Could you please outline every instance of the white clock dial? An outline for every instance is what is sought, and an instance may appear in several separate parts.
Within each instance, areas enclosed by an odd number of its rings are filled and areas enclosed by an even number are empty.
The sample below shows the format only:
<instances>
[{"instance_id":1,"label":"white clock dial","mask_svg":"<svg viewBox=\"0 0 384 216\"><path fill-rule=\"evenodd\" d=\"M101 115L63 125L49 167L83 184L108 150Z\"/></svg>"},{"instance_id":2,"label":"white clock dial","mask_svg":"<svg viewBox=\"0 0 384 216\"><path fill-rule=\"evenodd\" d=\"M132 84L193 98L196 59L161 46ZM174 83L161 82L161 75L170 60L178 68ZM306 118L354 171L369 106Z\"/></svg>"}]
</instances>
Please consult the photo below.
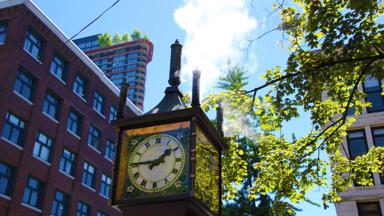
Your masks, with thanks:
<instances>
[{"instance_id":1,"label":"white clock dial","mask_svg":"<svg viewBox=\"0 0 384 216\"><path fill-rule=\"evenodd\" d=\"M164 190L173 184L180 176L183 170L185 162L185 153L182 145L177 138L169 135L162 134L160 135L154 135L147 138L143 141L137 144L132 153L129 160L128 169L129 178L134 186L140 190L147 192L158 192Z\"/></svg>"}]
</instances>

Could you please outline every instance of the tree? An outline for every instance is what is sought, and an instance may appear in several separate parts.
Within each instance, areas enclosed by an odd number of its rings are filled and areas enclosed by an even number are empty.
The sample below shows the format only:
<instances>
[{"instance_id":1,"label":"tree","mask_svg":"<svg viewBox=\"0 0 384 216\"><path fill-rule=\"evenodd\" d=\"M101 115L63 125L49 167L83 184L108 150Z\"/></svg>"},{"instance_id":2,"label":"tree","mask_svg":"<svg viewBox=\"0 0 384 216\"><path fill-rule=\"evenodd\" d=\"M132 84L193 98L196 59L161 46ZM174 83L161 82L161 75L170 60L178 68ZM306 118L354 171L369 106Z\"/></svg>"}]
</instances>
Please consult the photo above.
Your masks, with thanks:
<instances>
[{"instance_id":1,"label":"tree","mask_svg":"<svg viewBox=\"0 0 384 216\"><path fill-rule=\"evenodd\" d=\"M233 67L229 66L229 69L225 76L221 77L219 77L219 79L218 83L216 87L221 89L228 90L236 91L244 89L244 87L248 84L247 80L248 78L246 75L246 73L243 68L239 67Z\"/></svg>"},{"instance_id":2,"label":"tree","mask_svg":"<svg viewBox=\"0 0 384 216\"><path fill-rule=\"evenodd\" d=\"M148 35L145 34L143 37L144 40L148 40L149 41L150 40L148 36Z\"/></svg>"},{"instance_id":3,"label":"tree","mask_svg":"<svg viewBox=\"0 0 384 216\"><path fill-rule=\"evenodd\" d=\"M137 40L141 39L141 35L140 30L139 32L136 28L131 34L131 39L133 40Z\"/></svg>"},{"instance_id":4,"label":"tree","mask_svg":"<svg viewBox=\"0 0 384 216\"><path fill-rule=\"evenodd\" d=\"M130 37L128 33L126 32L125 32L122 37L122 41L125 42L129 42L130 41Z\"/></svg>"},{"instance_id":5,"label":"tree","mask_svg":"<svg viewBox=\"0 0 384 216\"><path fill-rule=\"evenodd\" d=\"M111 45L113 41L111 35L108 33L103 33L105 34L98 35L98 38L99 46L103 47L105 46L109 46Z\"/></svg>"},{"instance_id":6,"label":"tree","mask_svg":"<svg viewBox=\"0 0 384 216\"><path fill-rule=\"evenodd\" d=\"M114 37L113 38L113 44L119 44L123 42L123 41L119 33L115 33Z\"/></svg>"},{"instance_id":7,"label":"tree","mask_svg":"<svg viewBox=\"0 0 384 216\"><path fill-rule=\"evenodd\" d=\"M280 13L281 23L275 30L279 30L288 36L289 48L292 52L288 58L286 68L276 67L265 72L266 83L243 93L248 94L252 93L254 99L251 103L260 127L265 133L258 137L260 160L254 167L260 172L253 183L252 194L273 194L276 199L287 198L294 203L305 200L306 193L315 186L326 186L327 182L326 174L329 163L320 159L320 152L325 151L330 157L333 180L328 192L323 195L324 208L328 202L340 201L338 193L347 189L355 179L359 184L373 184L369 173L376 172L383 173L384 147L372 147L367 154L352 159L344 156L349 154L340 145L348 127L353 123L355 117L347 116L347 110L355 105L356 115L360 114L363 107L367 107L370 103L363 103L364 94L358 87L368 75L381 79L384 78L383 68L384 48L383 39L384 25L377 20L384 13L384 4L379 1L331 1L293 0L293 2L283 1L274 3L275 10ZM292 142L286 137L276 136L284 123L298 117L300 107L310 114L313 128L308 134ZM265 88L269 90L263 97L265 106L255 97L258 91Z\"/></svg>"}]
</instances>

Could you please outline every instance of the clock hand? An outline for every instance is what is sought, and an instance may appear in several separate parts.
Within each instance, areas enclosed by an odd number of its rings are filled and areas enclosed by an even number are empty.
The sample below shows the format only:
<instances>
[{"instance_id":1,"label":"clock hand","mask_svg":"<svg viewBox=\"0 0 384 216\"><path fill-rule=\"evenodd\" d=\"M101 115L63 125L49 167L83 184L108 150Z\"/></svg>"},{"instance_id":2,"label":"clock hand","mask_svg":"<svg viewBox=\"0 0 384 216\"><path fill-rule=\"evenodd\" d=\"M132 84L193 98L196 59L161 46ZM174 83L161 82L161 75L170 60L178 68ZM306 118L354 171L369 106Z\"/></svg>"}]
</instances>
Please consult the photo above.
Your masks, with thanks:
<instances>
[{"instance_id":1,"label":"clock hand","mask_svg":"<svg viewBox=\"0 0 384 216\"><path fill-rule=\"evenodd\" d=\"M153 160L149 161L145 161L141 162L131 163L131 165L140 165L151 164L156 160Z\"/></svg>"},{"instance_id":2,"label":"clock hand","mask_svg":"<svg viewBox=\"0 0 384 216\"><path fill-rule=\"evenodd\" d=\"M155 166L157 166L161 163L164 162L164 157L170 155L172 151L172 149L166 149L162 155L158 158L152 161L152 162L149 166L150 170L151 169Z\"/></svg>"}]
</instances>

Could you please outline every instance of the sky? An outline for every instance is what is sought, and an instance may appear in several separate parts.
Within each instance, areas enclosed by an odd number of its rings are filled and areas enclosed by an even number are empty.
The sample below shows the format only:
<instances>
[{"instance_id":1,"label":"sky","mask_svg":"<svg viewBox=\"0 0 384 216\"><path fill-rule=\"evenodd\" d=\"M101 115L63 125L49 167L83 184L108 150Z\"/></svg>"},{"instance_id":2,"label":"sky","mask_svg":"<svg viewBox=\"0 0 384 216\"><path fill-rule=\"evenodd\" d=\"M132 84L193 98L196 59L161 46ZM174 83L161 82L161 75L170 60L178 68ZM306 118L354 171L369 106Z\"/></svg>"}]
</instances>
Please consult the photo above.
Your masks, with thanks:
<instances>
[{"instance_id":1,"label":"sky","mask_svg":"<svg viewBox=\"0 0 384 216\"><path fill-rule=\"evenodd\" d=\"M144 106L145 111L149 110L157 104L161 99L168 80L170 56L170 45L177 39L183 44L182 75L181 90L189 93L191 89L191 75L193 70L197 69L201 71L202 97L211 92L218 91L214 87L217 79L228 66L228 63L242 66L247 70L249 78L248 90L263 82L261 76L264 70L278 65L284 68L289 52L284 46L284 36L281 32L275 31L252 43L248 41L269 30L276 28L279 23L278 13L272 13L272 0L203 0L122 0L102 17L75 38L79 38L100 33L108 32L112 34L128 32L138 29L143 33L147 34L154 45L153 61L148 65ZM70 38L113 3L116 0L64 0L60 1L44 0L34 0L35 4ZM288 135L294 133L298 136L305 134L309 127L309 116L302 112L302 117L285 125L284 133ZM327 216L336 216L333 204L326 210L307 203L301 203L296 205L303 210L296 215ZM308 194L309 199L321 204L321 196L324 188L316 188ZM326 158L326 154L322 154L322 158Z\"/></svg>"}]
</instances>

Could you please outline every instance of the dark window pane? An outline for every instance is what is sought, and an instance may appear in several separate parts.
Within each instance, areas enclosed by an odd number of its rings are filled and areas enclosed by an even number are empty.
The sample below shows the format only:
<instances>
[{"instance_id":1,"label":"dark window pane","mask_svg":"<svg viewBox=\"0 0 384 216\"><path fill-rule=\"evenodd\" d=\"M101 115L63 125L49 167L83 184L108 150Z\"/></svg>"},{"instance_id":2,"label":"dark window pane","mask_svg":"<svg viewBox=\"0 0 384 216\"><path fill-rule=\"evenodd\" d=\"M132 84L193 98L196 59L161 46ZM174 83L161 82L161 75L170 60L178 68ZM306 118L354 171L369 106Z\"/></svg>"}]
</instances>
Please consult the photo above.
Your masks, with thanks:
<instances>
[{"instance_id":1,"label":"dark window pane","mask_svg":"<svg viewBox=\"0 0 384 216\"><path fill-rule=\"evenodd\" d=\"M359 216L382 216L381 210L380 207L380 203L378 202L367 202L365 203L357 203L357 205Z\"/></svg>"},{"instance_id":2,"label":"dark window pane","mask_svg":"<svg viewBox=\"0 0 384 216\"><path fill-rule=\"evenodd\" d=\"M66 149L64 149L60 160L59 169L65 173L69 175L71 175L73 174L73 170L75 157L74 153Z\"/></svg>"},{"instance_id":3,"label":"dark window pane","mask_svg":"<svg viewBox=\"0 0 384 216\"><path fill-rule=\"evenodd\" d=\"M23 196L22 201L24 203L30 205L34 207L39 207L39 203L41 194L42 183L40 182L36 179L32 177L29 177L27 181L27 183L25 187Z\"/></svg>"},{"instance_id":4,"label":"dark window pane","mask_svg":"<svg viewBox=\"0 0 384 216\"><path fill-rule=\"evenodd\" d=\"M40 132L39 132L36 138L35 145L33 151L33 155L40 158L45 161L49 162L51 157L50 155L53 141L52 140L51 138Z\"/></svg>"},{"instance_id":5,"label":"dark window pane","mask_svg":"<svg viewBox=\"0 0 384 216\"><path fill-rule=\"evenodd\" d=\"M12 181L12 175L13 171L11 167L1 162L0 163L0 194L3 194L9 196L10 194L11 187Z\"/></svg>"},{"instance_id":6,"label":"dark window pane","mask_svg":"<svg viewBox=\"0 0 384 216\"><path fill-rule=\"evenodd\" d=\"M351 157L353 158L359 155L365 154L367 151L367 145L364 131L354 131L352 132L348 132L348 137L347 135L348 140L348 144Z\"/></svg>"},{"instance_id":7,"label":"dark window pane","mask_svg":"<svg viewBox=\"0 0 384 216\"><path fill-rule=\"evenodd\" d=\"M52 61L51 65L50 72L58 77L59 79L64 80L64 74L66 66L66 65L63 59L62 60L59 56L55 55Z\"/></svg>"},{"instance_id":8,"label":"dark window pane","mask_svg":"<svg viewBox=\"0 0 384 216\"><path fill-rule=\"evenodd\" d=\"M24 43L24 49L34 57L39 60L42 60L42 55L41 57L42 49L41 51L43 43L41 38L35 33L30 30L29 30L27 34L27 36Z\"/></svg>"},{"instance_id":9,"label":"dark window pane","mask_svg":"<svg viewBox=\"0 0 384 216\"><path fill-rule=\"evenodd\" d=\"M7 22L2 21L1 23L0 21L0 44L4 44L6 36L7 28Z\"/></svg>"},{"instance_id":10,"label":"dark window pane","mask_svg":"<svg viewBox=\"0 0 384 216\"><path fill-rule=\"evenodd\" d=\"M57 120L58 120L58 114L60 99L55 95L50 92L47 92L43 103L43 112L50 116L51 117Z\"/></svg>"},{"instance_id":11,"label":"dark window pane","mask_svg":"<svg viewBox=\"0 0 384 216\"><path fill-rule=\"evenodd\" d=\"M368 107L367 110L369 112L376 112L383 111L384 109L384 96L381 95L382 92L381 83L379 80L374 77L370 76L367 76L363 84L363 88L365 93L367 94L366 101L371 103L371 107Z\"/></svg>"},{"instance_id":12,"label":"dark window pane","mask_svg":"<svg viewBox=\"0 0 384 216\"><path fill-rule=\"evenodd\" d=\"M26 99L30 101L32 101L34 89L35 82L31 75L30 75L25 71L21 69L19 69L16 80L14 84L14 86L13 90Z\"/></svg>"},{"instance_id":13,"label":"dark window pane","mask_svg":"<svg viewBox=\"0 0 384 216\"><path fill-rule=\"evenodd\" d=\"M20 146L21 146L22 140L24 133L25 127L25 123L20 119L16 116L10 113L7 113L6 116L5 122L3 128L2 137L3 137L11 142Z\"/></svg>"},{"instance_id":14,"label":"dark window pane","mask_svg":"<svg viewBox=\"0 0 384 216\"><path fill-rule=\"evenodd\" d=\"M54 198L52 202L50 215L53 216L63 216L65 215L67 211L68 195L65 194L59 191L56 191L55 194Z\"/></svg>"}]
</instances>

